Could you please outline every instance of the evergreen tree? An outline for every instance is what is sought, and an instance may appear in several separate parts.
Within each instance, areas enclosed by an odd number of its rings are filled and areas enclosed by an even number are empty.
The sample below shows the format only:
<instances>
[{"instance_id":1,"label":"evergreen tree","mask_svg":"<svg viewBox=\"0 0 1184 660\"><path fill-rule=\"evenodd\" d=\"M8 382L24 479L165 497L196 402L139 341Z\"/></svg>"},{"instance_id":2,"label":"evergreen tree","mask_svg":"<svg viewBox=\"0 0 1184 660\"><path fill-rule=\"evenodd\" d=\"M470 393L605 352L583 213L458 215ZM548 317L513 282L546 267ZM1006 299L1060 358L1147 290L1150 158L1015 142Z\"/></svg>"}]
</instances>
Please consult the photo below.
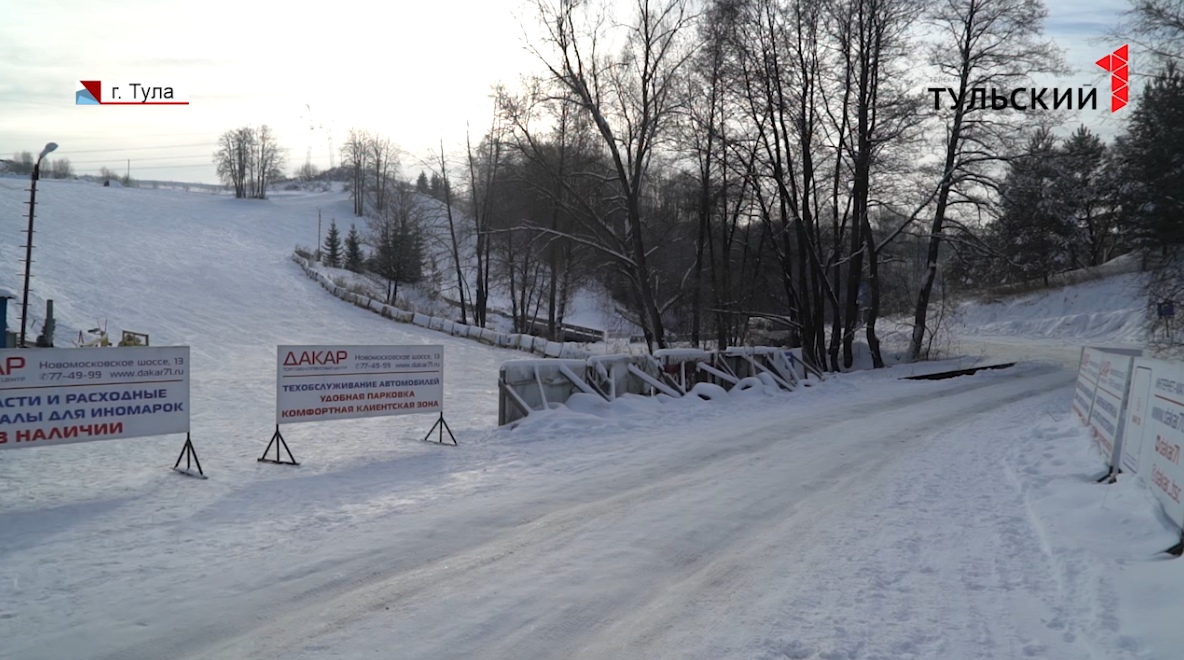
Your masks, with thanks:
<instances>
[{"instance_id":1,"label":"evergreen tree","mask_svg":"<svg viewBox=\"0 0 1184 660\"><path fill-rule=\"evenodd\" d=\"M423 237L414 225L390 223L384 227L378 237L376 253L371 261L370 270L388 281L387 304L393 304L397 297L399 283L417 283L423 279Z\"/></svg>"},{"instance_id":2,"label":"evergreen tree","mask_svg":"<svg viewBox=\"0 0 1184 660\"><path fill-rule=\"evenodd\" d=\"M351 224L350 230L345 241L345 267L349 270L356 273L360 273L363 269L364 261L361 248L361 241L355 225Z\"/></svg>"},{"instance_id":3,"label":"evergreen tree","mask_svg":"<svg viewBox=\"0 0 1184 660\"><path fill-rule=\"evenodd\" d=\"M1159 250L1184 244L1184 195L1180 195L1184 188L1184 144L1184 77L1174 63L1169 63L1157 78L1145 87L1130 118L1129 131L1118 138L1116 145L1118 155L1123 225L1132 233L1136 243Z\"/></svg>"},{"instance_id":4,"label":"evergreen tree","mask_svg":"<svg viewBox=\"0 0 1184 660\"><path fill-rule=\"evenodd\" d=\"M1012 271L1024 278L1041 277L1047 285L1049 274L1070 268L1068 244L1073 232L1070 216L1061 195L1060 173L1055 141L1049 130L1041 129L1030 139L1025 153L1015 159L1000 190L1001 196L1001 215L994 228L998 250L1009 258Z\"/></svg>"},{"instance_id":5,"label":"evergreen tree","mask_svg":"<svg viewBox=\"0 0 1184 660\"><path fill-rule=\"evenodd\" d=\"M323 263L328 266L334 268L340 268L342 264L342 242L334 219L328 231L324 244Z\"/></svg>"},{"instance_id":6,"label":"evergreen tree","mask_svg":"<svg viewBox=\"0 0 1184 660\"><path fill-rule=\"evenodd\" d=\"M417 179L416 184L416 190L421 193L427 193L429 189L429 183L426 174L421 170Z\"/></svg>"},{"instance_id":7,"label":"evergreen tree","mask_svg":"<svg viewBox=\"0 0 1184 660\"><path fill-rule=\"evenodd\" d=\"M442 195L443 189L443 179L437 174L433 172L430 179L429 190L429 194L437 199Z\"/></svg>"},{"instance_id":8,"label":"evergreen tree","mask_svg":"<svg viewBox=\"0 0 1184 660\"><path fill-rule=\"evenodd\" d=\"M1099 137L1084 126L1080 126L1064 143L1058 151L1057 163L1059 176L1057 194L1070 214L1074 236L1070 246L1074 267L1098 266L1108 260L1116 246L1117 238L1113 208L1113 177L1107 175L1107 146Z\"/></svg>"}]
</instances>

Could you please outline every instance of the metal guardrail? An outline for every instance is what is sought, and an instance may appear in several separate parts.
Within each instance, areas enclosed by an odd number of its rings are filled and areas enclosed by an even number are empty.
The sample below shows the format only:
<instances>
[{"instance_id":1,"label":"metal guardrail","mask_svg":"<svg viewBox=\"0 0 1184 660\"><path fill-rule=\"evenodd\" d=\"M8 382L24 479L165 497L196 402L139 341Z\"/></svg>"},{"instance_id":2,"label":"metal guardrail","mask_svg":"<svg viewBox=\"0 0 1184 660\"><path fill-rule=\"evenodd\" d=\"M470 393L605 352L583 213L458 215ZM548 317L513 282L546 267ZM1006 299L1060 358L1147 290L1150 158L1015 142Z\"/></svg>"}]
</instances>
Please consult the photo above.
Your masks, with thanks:
<instances>
[{"instance_id":1,"label":"metal guardrail","mask_svg":"<svg viewBox=\"0 0 1184 660\"><path fill-rule=\"evenodd\" d=\"M530 415L565 403L574 395L585 394L609 401L631 395L680 397L693 395L698 384L710 383L726 390L763 385L776 386L786 392L811 385L810 375L822 381L824 376L801 361L801 350L770 347L732 347L719 352L694 349L668 349L656 351L653 355L604 355L581 359L533 359L504 362L499 373L499 426L512 424Z\"/></svg>"}]
</instances>

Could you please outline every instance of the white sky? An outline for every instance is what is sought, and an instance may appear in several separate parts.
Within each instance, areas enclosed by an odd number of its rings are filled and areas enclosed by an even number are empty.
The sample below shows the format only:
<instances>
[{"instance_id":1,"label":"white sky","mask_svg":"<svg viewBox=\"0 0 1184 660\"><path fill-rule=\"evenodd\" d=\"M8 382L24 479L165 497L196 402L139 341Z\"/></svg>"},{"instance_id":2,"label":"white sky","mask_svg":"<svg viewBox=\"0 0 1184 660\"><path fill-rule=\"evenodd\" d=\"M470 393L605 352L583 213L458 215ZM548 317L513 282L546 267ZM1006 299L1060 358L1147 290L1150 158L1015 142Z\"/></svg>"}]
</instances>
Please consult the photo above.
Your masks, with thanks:
<instances>
[{"instance_id":1,"label":"white sky","mask_svg":"<svg viewBox=\"0 0 1184 660\"><path fill-rule=\"evenodd\" d=\"M31 2L10 1L0 20L0 158L24 149L36 154L48 140L60 143L55 157L69 157L78 173L93 173L105 165L122 173L129 165L133 178L215 183L211 157L218 134L236 126L267 124L277 130L291 165L302 164L311 145L313 164L327 167L331 153L325 131L310 132L305 104L310 104L315 121L330 131L337 149L351 126L385 134L407 151L403 165L409 177L421 169L417 163L443 140L447 151L462 149L468 121L476 140L490 121L492 86L500 82L513 86L524 71L537 69L537 60L524 49L523 25L534 26L533 14L522 0L437 0L433 2L376 3L362 0L337 0L324 4L278 4L237 0L39 0ZM1108 103L1108 87L1103 73L1092 64L1115 45L1094 41L1114 25L1125 0L1049 0L1048 30L1081 73L1060 84L1098 84L1100 103ZM75 106L74 90L79 80L168 83L189 89L190 106ZM1104 134L1112 134L1117 123L1106 110L1081 119Z\"/></svg>"}]
</instances>

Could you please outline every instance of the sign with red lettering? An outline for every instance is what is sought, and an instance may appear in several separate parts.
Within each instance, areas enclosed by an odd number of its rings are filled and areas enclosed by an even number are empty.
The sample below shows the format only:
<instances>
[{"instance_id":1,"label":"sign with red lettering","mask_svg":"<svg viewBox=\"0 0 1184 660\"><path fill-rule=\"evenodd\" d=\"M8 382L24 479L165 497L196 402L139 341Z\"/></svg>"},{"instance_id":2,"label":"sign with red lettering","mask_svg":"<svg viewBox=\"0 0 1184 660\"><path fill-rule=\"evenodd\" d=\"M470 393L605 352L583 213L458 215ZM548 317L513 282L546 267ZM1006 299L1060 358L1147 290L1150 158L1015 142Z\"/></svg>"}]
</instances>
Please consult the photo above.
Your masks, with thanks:
<instances>
[{"instance_id":1,"label":"sign with red lettering","mask_svg":"<svg viewBox=\"0 0 1184 660\"><path fill-rule=\"evenodd\" d=\"M1135 372L1146 372L1147 394L1140 394L1141 380L1136 380L1128 417L1133 432L1137 427L1139 435L1140 454L1138 460L1137 470L1168 515L1176 524L1184 527L1184 471L1181 467L1181 447L1184 443L1184 366L1167 362L1140 358L1134 364Z\"/></svg>"},{"instance_id":2,"label":"sign with red lettering","mask_svg":"<svg viewBox=\"0 0 1184 660\"><path fill-rule=\"evenodd\" d=\"M0 448L47 446L102 440L183 433L190 431L189 398L189 347L121 347L115 348L39 349L0 349Z\"/></svg>"},{"instance_id":3,"label":"sign with red lettering","mask_svg":"<svg viewBox=\"0 0 1184 660\"><path fill-rule=\"evenodd\" d=\"M276 422L280 424L425 413L438 413L443 411L443 345L421 346L279 346L277 358L277 399Z\"/></svg>"}]
</instances>

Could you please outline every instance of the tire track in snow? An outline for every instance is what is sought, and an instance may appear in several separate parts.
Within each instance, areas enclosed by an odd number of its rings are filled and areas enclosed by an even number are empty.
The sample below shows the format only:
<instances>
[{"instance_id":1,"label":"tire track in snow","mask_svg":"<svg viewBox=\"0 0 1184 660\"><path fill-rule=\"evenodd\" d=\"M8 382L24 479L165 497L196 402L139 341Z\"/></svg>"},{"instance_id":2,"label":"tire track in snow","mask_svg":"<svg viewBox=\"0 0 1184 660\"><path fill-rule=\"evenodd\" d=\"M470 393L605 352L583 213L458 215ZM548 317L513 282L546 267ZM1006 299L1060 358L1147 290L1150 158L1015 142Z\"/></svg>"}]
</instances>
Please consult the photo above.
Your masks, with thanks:
<instances>
[{"instance_id":1,"label":"tire track in snow","mask_svg":"<svg viewBox=\"0 0 1184 660\"><path fill-rule=\"evenodd\" d=\"M891 458L924 434L968 414L1007 403L1067 382L1072 375L1045 372L1010 378L972 379L949 388L949 396L902 396L872 405L861 419L833 411L800 420L801 432L788 441L782 428L769 427L706 457L657 482L637 481L621 494L551 512L503 533L493 541L411 568L390 569L369 555L336 567L341 580L321 581L320 586L299 592L281 588L277 603L238 625L214 622L175 650L179 653L204 639L228 640L193 657L265 657L349 644L348 630L379 618L387 628L407 627L435 642L425 656L560 657L584 650L596 656L615 635L622 635L659 654L673 642L704 641L731 623L723 616L688 635L680 603L722 601L725 613L752 598L768 575L762 568L789 541L828 526L850 506L850 491L868 496L890 475ZM682 510L700 489L714 497L737 490L729 504L737 518L723 534L710 518L697 521ZM469 605L499 613L486 621L468 621L462 628L449 623L449 612L464 613ZM572 583L580 586L578 603L548 601L545 583L570 592ZM646 529L637 519L655 528L640 544L621 538L621 529ZM505 583L506 577L538 575L541 584L529 589ZM935 417L923 414L936 397L942 405L958 407ZM797 489L768 488L788 467L797 473L784 475ZM666 556L660 552L672 539L691 546ZM119 657L159 655L160 645L154 645ZM681 515L672 529L659 526L665 514ZM580 570L590 564L609 570L591 576ZM895 429L891 441L870 432L889 429ZM837 492L846 496L828 502L826 496ZM839 449L864 450L848 457ZM857 440L840 437L848 429ZM415 648L402 648L412 658Z\"/></svg>"},{"instance_id":2,"label":"tire track in snow","mask_svg":"<svg viewBox=\"0 0 1184 660\"><path fill-rule=\"evenodd\" d=\"M887 641L855 631L871 621L910 623L918 603L897 595L911 593L909 559L921 555L920 539L885 534L874 518L904 515L903 525L911 524L906 509L928 500L940 504L943 499L931 493L918 497L912 492L927 486L908 477L924 467L914 463L880 470L871 465L842 489L843 501L827 503L805 516L786 518L778 527L758 536L763 542L741 544L736 555L720 557L723 566L760 566L781 554L802 550L802 556L777 569L748 571L744 580L727 586L730 598L721 599L738 606L706 609L682 606L705 584L711 584L711 573L680 586L680 593L668 595L663 618L655 622L648 616L637 616L642 624L624 623L601 638L625 640L609 645L592 645L582 657L616 657L639 654L645 657L894 658L921 657L964 657L957 652L941 655L942 636L922 633ZM767 640L756 648L728 646L726 629L743 620L747 626L762 611L781 611L781 615L768 624ZM791 594L811 581L804 577L816 573L830 576L833 592L815 587L802 594L782 597L763 593L773 588ZM989 403L983 409L997 409L1048 389L1039 379L1023 391ZM955 426L966 409L958 409L931 420L928 429ZM777 628L788 625L802 626L810 633L786 640ZM677 622L686 620L683 633L673 639L661 631L676 629ZM987 619L972 614L966 618L973 628ZM885 440L908 436L917 430L905 428ZM754 607L749 601L755 593L761 604ZM825 538L824 544L797 539ZM952 612L968 605L951 603ZM935 622L931 630L940 630L943 622ZM651 633L637 635L639 626ZM982 625L983 640L991 639ZM669 652L671 648L682 650L685 655ZM957 510L964 501L947 508ZM917 463L918 453L909 455ZM802 614L822 611L818 616ZM727 569L717 565L714 572Z\"/></svg>"}]
</instances>

